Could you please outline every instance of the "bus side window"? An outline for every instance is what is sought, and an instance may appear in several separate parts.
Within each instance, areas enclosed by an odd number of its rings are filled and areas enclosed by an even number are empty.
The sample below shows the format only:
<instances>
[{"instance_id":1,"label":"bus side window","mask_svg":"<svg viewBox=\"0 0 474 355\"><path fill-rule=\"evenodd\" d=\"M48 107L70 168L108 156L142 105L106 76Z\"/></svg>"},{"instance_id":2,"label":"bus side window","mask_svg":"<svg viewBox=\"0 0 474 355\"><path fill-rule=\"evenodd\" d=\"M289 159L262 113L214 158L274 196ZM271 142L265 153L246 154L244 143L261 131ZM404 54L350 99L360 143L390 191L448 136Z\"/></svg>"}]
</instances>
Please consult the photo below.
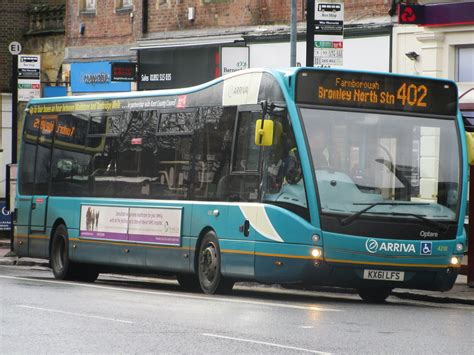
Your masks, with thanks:
<instances>
[{"instance_id":1,"label":"bus side window","mask_svg":"<svg viewBox=\"0 0 474 355\"><path fill-rule=\"evenodd\" d=\"M88 115L78 114L64 114L59 116L55 136L52 158L52 174L51 172L52 181L50 195L74 196L88 196L87 179L89 172L90 155L85 150L85 142L87 133Z\"/></svg>"},{"instance_id":2,"label":"bus side window","mask_svg":"<svg viewBox=\"0 0 474 355\"><path fill-rule=\"evenodd\" d=\"M36 155L35 174L35 185L34 190L35 195L44 195L48 194L48 188L51 169L51 159L52 141L54 133L54 130L57 124L57 115L45 115L40 118L40 125Z\"/></svg>"},{"instance_id":3,"label":"bus side window","mask_svg":"<svg viewBox=\"0 0 474 355\"><path fill-rule=\"evenodd\" d=\"M20 176L20 193L26 195L34 195L34 173L36 150L36 145L38 132L38 128L34 129L36 117L27 113L25 120L25 122L21 152L21 162L19 174Z\"/></svg>"},{"instance_id":4,"label":"bus side window","mask_svg":"<svg viewBox=\"0 0 474 355\"><path fill-rule=\"evenodd\" d=\"M193 188L193 198L200 200L215 200L223 199L222 192L219 188L224 184L225 180L229 173L232 147L232 143L236 113L236 106L228 107L216 106L214 107L206 107L200 108L197 121L195 138L196 140L193 151L194 155L195 169Z\"/></svg>"},{"instance_id":5,"label":"bus side window","mask_svg":"<svg viewBox=\"0 0 474 355\"><path fill-rule=\"evenodd\" d=\"M150 195L152 198L171 199L185 199L189 197L191 181L192 159L192 151L196 113L196 109L183 109L178 111L162 112L158 122L158 130L154 139L154 149L155 155L153 159L153 175L150 181ZM142 190L146 191L148 187L144 186Z\"/></svg>"},{"instance_id":6,"label":"bus side window","mask_svg":"<svg viewBox=\"0 0 474 355\"><path fill-rule=\"evenodd\" d=\"M88 195L96 197L114 197L116 194L116 175L120 132L127 126L121 113L117 113L112 115L100 115L92 116L90 120L85 149L90 158L87 176Z\"/></svg>"},{"instance_id":7,"label":"bus side window","mask_svg":"<svg viewBox=\"0 0 474 355\"><path fill-rule=\"evenodd\" d=\"M154 155L156 150L155 143L155 135L158 120L156 111L149 110L147 111L137 111L125 112L124 119L127 125L122 126L118 140L116 168L116 196L120 197L135 198L149 198L151 192L150 185L156 178L153 172L153 167L156 162Z\"/></svg>"},{"instance_id":8,"label":"bus side window","mask_svg":"<svg viewBox=\"0 0 474 355\"><path fill-rule=\"evenodd\" d=\"M260 148L255 143L254 137L256 120L261 118L261 112L258 110L254 111L243 111L239 112L236 128L235 141L233 147L233 157L230 175L218 189L225 199L239 201L257 201L258 197L260 176L259 175L259 160Z\"/></svg>"}]
</instances>

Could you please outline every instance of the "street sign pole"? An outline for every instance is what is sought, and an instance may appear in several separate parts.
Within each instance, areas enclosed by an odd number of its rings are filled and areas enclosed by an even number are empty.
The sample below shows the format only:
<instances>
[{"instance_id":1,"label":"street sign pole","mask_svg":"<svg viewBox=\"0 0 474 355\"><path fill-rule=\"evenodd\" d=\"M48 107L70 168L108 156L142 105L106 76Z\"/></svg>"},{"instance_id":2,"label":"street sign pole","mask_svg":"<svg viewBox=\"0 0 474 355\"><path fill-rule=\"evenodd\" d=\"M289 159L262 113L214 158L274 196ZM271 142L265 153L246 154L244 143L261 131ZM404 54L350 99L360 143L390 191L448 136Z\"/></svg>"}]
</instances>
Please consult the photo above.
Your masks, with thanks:
<instances>
[{"instance_id":1,"label":"street sign pole","mask_svg":"<svg viewBox=\"0 0 474 355\"><path fill-rule=\"evenodd\" d=\"M315 0L307 0L307 20L306 43L306 67L314 67L314 28L315 6Z\"/></svg>"},{"instance_id":2,"label":"street sign pole","mask_svg":"<svg viewBox=\"0 0 474 355\"><path fill-rule=\"evenodd\" d=\"M17 162L18 131L18 123L17 119L18 113L18 55L12 55L12 132L11 163L15 165Z\"/></svg>"}]
</instances>

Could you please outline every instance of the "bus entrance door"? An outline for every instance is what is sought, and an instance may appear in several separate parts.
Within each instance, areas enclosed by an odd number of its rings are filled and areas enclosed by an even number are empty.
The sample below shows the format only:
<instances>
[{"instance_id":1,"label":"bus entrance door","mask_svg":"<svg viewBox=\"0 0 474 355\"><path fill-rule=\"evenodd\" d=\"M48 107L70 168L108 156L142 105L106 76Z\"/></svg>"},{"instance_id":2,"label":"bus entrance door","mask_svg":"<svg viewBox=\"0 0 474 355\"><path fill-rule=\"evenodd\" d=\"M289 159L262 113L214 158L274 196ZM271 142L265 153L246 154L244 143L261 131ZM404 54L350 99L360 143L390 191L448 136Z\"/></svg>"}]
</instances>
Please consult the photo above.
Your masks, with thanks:
<instances>
[{"instance_id":1,"label":"bus entrance door","mask_svg":"<svg viewBox=\"0 0 474 355\"><path fill-rule=\"evenodd\" d=\"M34 182L34 193L31 200L30 216L29 242L29 255L39 257L48 257L48 252L49 238L46 232L46 223L48 200L48 192L53 135L56 127L57 116L50 116L46 115L39 118L36 124L38 128L36 151Z\"/></svg>"},{"instance_id":2,"label":"bus entrance door","mask_svg":"<svg viewBox=\"0 0 474 355\"><path fill-rule=\"evenodd\" d=\"M28 249L28 255L32 257L48 257L49 238L46 232L46 214L48 202L48 195L35 195L32 196L30 212L30 226L28 240L29 238Z\"/></svg>"}]
</instances>

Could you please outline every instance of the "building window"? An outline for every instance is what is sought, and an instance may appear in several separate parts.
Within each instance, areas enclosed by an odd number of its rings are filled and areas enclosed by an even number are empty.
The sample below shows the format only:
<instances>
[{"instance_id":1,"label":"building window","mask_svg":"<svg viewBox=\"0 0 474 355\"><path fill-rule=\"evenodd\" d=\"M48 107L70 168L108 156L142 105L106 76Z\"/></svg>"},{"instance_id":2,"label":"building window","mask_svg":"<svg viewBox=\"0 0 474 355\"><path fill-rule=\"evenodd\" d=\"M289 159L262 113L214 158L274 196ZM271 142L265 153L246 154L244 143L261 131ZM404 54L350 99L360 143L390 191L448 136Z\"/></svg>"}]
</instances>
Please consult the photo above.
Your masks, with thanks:
<instances>
[{"instance_id":1,"label":"building window","mask_svg":"<svg viewBox=\"0 0 474 355\"><path fill-rule=\"evenodd\" d=\"M96 0L82 0L79 2L80 6L80 12L85 13L95 13L96 11Z\"/></svg>"},{"instance_id":2,"label":"building window","mask_svg":"<svg viewBox=\"0 0 474 355\"><path fill-rule=\"evenodd\" d=\"M133 7L133 0L116 0L116 9L132 9Z\"/></svg>"},{"instance_id":3,"label":"building window","mask_svg":"<svg viewBox=\"0 0 474 355\"><path fill-rule=\"evenodd\" d=\"M457 78L456 78L458 82L474 82L474 45L469 47L458 47L457 50Z\"/></svg>"},{"instance_id":4,"label":"building window","mask_svg":"<svg viewBox=\"0 0 474 355\"><path fill-rule=\"evenodd\" d=\"M234 0L203 0L204 5L205 4L218 3L228 3Z\"/></svg>"}]
</instances>

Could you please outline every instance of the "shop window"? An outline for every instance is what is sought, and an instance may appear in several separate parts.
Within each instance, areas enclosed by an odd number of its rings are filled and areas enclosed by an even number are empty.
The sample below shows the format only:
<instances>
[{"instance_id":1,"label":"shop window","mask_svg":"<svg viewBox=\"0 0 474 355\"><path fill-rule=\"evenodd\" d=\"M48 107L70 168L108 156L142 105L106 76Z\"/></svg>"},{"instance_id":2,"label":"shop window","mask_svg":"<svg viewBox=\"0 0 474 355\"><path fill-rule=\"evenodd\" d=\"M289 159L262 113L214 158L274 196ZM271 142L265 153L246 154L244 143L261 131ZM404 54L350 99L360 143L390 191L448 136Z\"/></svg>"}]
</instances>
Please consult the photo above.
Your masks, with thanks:
<instances>
[{"instance_id":1,"label":"shop window","mask_svg":"<svg viewBox=\"0 0 474 355\"><path fill-rule=\"evenodd\" d=\"M474 45L469 47L458 47L457 50L457 78L456 78L458 82L474 82Z\"/></svg>"}]
</instances>

